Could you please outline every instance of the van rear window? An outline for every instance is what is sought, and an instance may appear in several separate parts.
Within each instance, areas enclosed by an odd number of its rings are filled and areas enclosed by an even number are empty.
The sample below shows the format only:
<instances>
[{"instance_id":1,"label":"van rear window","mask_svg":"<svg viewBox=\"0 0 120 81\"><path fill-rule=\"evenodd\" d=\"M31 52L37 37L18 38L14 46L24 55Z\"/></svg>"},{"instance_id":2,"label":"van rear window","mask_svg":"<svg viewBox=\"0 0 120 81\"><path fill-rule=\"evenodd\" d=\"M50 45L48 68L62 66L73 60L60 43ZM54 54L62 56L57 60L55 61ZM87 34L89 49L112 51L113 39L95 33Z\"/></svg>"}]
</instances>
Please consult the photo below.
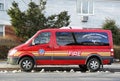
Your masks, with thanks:
<instances>
[{"instance_id":1,"label":"van rear window","mask_svg":"<svg viewBox=\"0 0 120 81\"><path fill-rule=\"evenodd\" d=\"M108 46L109 44L108 38L108 34L104 32L57 32L56 35L57 39L57 43L60 45L75 45L90 46Z\"/></svg>"}]
</instances>

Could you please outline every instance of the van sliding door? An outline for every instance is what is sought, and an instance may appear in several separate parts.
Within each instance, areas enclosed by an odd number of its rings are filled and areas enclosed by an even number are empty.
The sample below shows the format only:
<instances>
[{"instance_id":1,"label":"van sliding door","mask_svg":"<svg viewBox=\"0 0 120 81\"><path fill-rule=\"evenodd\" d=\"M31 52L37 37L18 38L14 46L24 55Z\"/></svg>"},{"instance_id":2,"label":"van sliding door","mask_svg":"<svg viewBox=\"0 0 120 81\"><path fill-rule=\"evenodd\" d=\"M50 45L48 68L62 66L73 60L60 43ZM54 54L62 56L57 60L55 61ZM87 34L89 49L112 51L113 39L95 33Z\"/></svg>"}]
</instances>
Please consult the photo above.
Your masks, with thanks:
<instances>
[{"instance_id":1,"label":"van sliding door","mask_svg":"<svg viewBox=\"0 0 120 81\"><path fill-rule=\"evenodd\" d=\"M76 61L77 60L80 58L75 54L79 54L80 53L76 52L74 48L75 44L75 38L73 37L76 37L72 35L74 34L70 32L56 32L56 40L57 48L54 48L53 53L53 60L55 64L74 64Z\"/></svg>"}]
</instances>

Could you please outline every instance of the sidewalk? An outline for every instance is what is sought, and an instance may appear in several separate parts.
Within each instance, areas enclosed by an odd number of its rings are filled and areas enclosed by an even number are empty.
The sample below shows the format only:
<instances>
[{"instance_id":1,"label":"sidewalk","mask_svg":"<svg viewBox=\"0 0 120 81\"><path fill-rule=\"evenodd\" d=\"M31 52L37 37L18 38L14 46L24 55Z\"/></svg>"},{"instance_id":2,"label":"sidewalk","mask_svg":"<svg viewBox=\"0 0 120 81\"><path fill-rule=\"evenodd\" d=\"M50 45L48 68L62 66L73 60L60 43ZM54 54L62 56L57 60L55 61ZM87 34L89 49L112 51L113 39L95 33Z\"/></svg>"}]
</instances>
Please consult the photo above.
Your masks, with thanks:
<instances>
[{"instance_id":1,"label":"sidewalk","mask_svg":"<svg viewBox=\"0 0 120 81\"><path fill-rule=\"evenodd\" d=\"M0 71L4 71L5 70L9 71L18 70L20 69L18 65L13 65L7 64L7 61L0 61Z\"/></svg>"},{"instance_id":2,"label":"sidewalk","mask_svg":"<svg viewBox=\"0 0 120 81\"><path fill-rule=\"evenodd\" d=\"M0 69L3 68L20 68L18 67L20 66L16 65L7 64L7 61L0 61Z\"/></svg>"}]
</instances>

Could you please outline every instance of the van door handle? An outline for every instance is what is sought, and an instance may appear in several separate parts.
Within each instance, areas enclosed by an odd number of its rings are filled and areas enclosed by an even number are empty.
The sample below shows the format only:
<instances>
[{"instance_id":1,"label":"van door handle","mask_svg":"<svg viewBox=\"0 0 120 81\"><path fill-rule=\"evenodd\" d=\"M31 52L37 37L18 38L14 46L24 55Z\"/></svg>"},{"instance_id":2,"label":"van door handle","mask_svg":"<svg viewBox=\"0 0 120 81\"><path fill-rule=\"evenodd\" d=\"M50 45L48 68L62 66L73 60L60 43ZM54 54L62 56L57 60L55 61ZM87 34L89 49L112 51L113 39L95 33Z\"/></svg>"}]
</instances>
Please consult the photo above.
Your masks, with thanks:
<instances>
[{"instance_id":1,"label":"van door handle","mask_svg":"<svg viewBox=\"0 0 120 81\"><path fill-rule=\"evenodd\" d=\"M46 47L48 48L52 48L52 46L50 45L48 46Z\"/></svg>"},{"instance_id":2,"label":"van door handle","mask_svg":"<svg viewBox=\"0 0 120 81\"><path fill-rule=\"evenodd\" d=\"M59 46L54 46L54 48L59 48Z\"/></svg>"}]
</instances>

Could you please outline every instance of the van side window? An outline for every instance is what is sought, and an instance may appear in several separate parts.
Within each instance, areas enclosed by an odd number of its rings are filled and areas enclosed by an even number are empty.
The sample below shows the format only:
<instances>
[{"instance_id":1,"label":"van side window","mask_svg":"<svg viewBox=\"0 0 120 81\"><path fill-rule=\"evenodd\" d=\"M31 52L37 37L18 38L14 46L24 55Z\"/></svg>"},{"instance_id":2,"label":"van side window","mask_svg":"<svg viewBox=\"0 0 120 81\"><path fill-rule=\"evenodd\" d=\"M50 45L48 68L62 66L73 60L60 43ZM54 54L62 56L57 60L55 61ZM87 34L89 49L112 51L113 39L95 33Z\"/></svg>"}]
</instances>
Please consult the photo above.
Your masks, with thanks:
<instances>
[{"instance_id":1,"label":"van side window","mask_svg":"<svg viewBox=\"0 0 120 81\"><path fill-rule=\"evenodd\" d=\"M63 45L68 45L74 43L74 40L71 32L57 32L56 35L57 44L60 45L65 46Z\"/></svg>"},{"instance_id":2,"label":"van side window","mask_svg":"<svg viewBox=\"0 0 120 81\"><path fill-rule=\"evenodd\" d=\"M76 40L79 45L92 46L108 46L109 44L108 38L108 34L104 32L76 32L74 33L75 35Z\"/></svg>"},{"instance_id":3,"label":"van side window","mask_svg":"<svg viewBox=\"0 0 120 81\"><path fill-rule=\"evenodd\" d=\"M40 44L44 44L49 43L51 34L50 32L43 32L41 33L36 37L34 41L35 45Z\"/></svg>"},{"instance_id":4,"label":"van side window","mask_svg":"<svg viewBox=\"0 0 120 81\"><path fill-rule=\"evenodd\" d=\"M89 46L109 46L108 34L104 32L58 32L56 33L57 43L59 45L64 45L62 46L67 45L74 45Z\"/></svg>"}]
</instances>

